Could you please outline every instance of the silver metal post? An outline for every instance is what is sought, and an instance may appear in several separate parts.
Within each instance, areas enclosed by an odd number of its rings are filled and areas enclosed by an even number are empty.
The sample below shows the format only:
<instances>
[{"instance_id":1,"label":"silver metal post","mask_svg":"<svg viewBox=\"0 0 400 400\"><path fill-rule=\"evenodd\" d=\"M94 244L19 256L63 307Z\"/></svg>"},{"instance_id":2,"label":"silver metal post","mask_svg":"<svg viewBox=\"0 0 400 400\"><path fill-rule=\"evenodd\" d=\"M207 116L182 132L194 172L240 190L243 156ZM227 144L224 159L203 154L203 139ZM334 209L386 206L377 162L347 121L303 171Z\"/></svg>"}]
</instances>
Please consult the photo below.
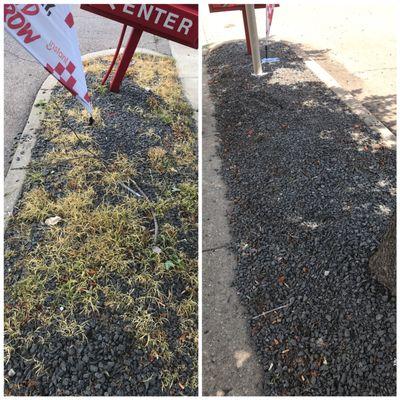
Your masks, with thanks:
<instances>
[{"instance_id":1,"label":"silver metal post","mask_svg":"<svg viewBox=\"0 0 400 400\"><path fill-rule=\"evenodd\" d=\"M258 35L257 28L255 13L254 5L250 4L246 4L245 7L248 26L249 35L251 48L252 59L254 71L254 75L262 75L263 71L262 70L260 55Z\"/></svg>"}]
</instances>

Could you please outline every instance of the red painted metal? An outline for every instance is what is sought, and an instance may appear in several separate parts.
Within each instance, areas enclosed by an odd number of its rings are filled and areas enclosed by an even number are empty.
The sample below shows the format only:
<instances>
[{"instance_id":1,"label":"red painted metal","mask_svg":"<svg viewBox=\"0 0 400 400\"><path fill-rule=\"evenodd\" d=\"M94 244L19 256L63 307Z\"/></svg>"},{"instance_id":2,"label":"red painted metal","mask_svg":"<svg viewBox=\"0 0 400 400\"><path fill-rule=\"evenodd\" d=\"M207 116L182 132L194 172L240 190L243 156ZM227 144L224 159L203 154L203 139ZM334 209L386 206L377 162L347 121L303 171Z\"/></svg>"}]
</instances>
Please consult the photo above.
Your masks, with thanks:
<instances>
[{"instance_id":1,"label":"red painted metal","mask_svg":"<svg viewBox=\"0 0 400 400\"><path fill-rule=\"evenodd\" d=\"M124 25L122 30L121 33L120 37L114 56L110 64L109 68L106 73L104 77L103 76L102 85L104 85L105 84L115 64L117 58L119 54L120 49L124 38L127 26L128 25Z\"/></svg>"},{"instance_id":2,"label":"red painted metal","mask_svg":"<svg viewBox=\"0 0 400 400\"><path fill-rule=\"evenodd\" d=\"M129 66L131 60L133 56L143 32L144 31L138 28L133 28L127 44L125 48L124 52L119 64L116 72L110 85L110 90L113 92L118 92L122 81Z\"/></svg>"},{"instance_id":3,"label":"red painted metal","mask_svg":"<svg viewBox=\"0 0 400 400\"><path fill-rule=\"evenodd\" d=\"M251 47L249 35L248 25L246 11L245 9L242 9L242 14L244 27L245 33L246 42L247 54L251 55Z\"/></svg>"},{"instance_id":4,"label":"red painted metal","mask_svg":"<svg viewBox=\"0 0 400 400\"><path fill-rule=\"evenodd\" d=\"M188 4L121 4L82 4L81 8L85 10L96 14L133 27L133 30L129 39L122 57L110 86L111 91L118 92L122 80L136 49L143 31L174 41L193 48L198 48L198 5ZM118 55L116 51L113 62L115 62ZM112 66L110 66L108 74L111 72ZM102 80L105 82L109 75Z\"/></svg>"},{"instance_id":5,"label":"red painted metal","mask_svg":"<svg viewBox=\"0 0 400 400\"><path fill-rule=\"evenodd\" d=\"M245 5L243 4L209 4L209 12L213 12L236 11L245 9ZM266 8L266 4L253 4L256 9L262 8ZM279 4L274 4L275 7L279 7Z\"/></svg>"},{"instance_id":6,"label":"red painted metal","mask_svg":"<svg viewBox=\"0 0 400 400\"><path fill-rule=\"evenodd\" d=\"M110 4L82 4L81 8L88 11L130 26L136 27L153 34L185 45L194 48L198 48L198 6L190 4Z\"/></svg>"},{"instance_id":7,"label":"red painted metal","mask_svg":"<svg viewBox=\"0 0 400 400\"><path fill-rule=\"evenodd\" d=\"M209 11L212 13L216 12L233 11L242 11L243 20L246 40L247 54L251 55L251 49L248 29L247 18L244 4L209 4ZM266 8L266 4L254 4L255 9ZM279 4L274 4L275 7L279 7Z\"/></svg>"}]
</instances>

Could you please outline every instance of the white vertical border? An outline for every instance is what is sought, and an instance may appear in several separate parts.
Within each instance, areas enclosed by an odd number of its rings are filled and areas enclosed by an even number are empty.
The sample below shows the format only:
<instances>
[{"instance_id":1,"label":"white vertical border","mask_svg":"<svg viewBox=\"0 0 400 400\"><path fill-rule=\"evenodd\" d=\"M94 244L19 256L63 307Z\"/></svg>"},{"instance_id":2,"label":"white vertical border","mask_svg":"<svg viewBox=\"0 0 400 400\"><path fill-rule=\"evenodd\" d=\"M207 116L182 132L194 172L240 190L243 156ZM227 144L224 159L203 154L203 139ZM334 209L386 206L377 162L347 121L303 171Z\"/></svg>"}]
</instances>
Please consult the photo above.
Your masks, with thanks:
<instances>
[{"instance_id":1,"label":"white vertical border","mask_svg":"<svg viewBox=\"0 0 400 400\"><path fill-rule=\"evenodd\" d=\"M197 4L199 8L198 33L199 38L198 55L198 119L197 123L198 129L198 215L198 336L199 340L198 347L198 395L191 397L184 396L183 398L194 399L202 396L202 276L201 272L202 260L202 192L202 103L202 46L200 38L200 21L201 11L208 3L203 4L200 0L195 1L191 0L175 0L174 4ZM2 176L0 187L0 225L1 238L0 250L1 264L0 271L0 311L1 315L0 322L0 397L4 398L4 116L4 25L2 24L0 36L0 98L1 108L0 112L1 124L2 142L0 146L0 169ZM147 397L139 396L134 397L128 396L122 396L118 398L122 400L161 398L160 399L164 397L145 396ZM71 4L94 3L89 1L78 1L74 0L64 1L54 1L55 4ZM85 400L87 397L79 396L72 396L66 397L62 396L54 397L50 396L50 398L65 399L77 398ZM169 4L164 0L154 0L151 2L143 2L143 4L152 3L157 4ZM4 4L0 5L0 17L3 22L4 10ZM110 2L103 0L95 1L100 4L107 4ZM130 2L121 0L116 3L123 4ZM31 395L30 399L38 399L41 397ZM21 3L20 1L9 3Z\"/></svg>"},{"instance_id":2,"label":"white vertical border","mask_svg":"<svg viewBox=\"0 0 400 400\"><path fill-rule=\"evenodd\" d=\"M1 276L0 283L0 310L1 314L0 323L0 353L1 351L0 360L0 377L1 381L0 388L0 395L4 397L4 177L4 102L4 30L2 26L0 37L0 72L1 70L0 79L0 93L1 111L0 111L2 139L0 147L0 162L1 166L0 168L1 174L0 197L1 197L0 204L0 225L1 223L0 232L1 237L0 242L0 255L1 259L0 276ZM4 19L4 6L1 5L0 17L3 22Z\"/></svg>"},{"instance_id":3,"label":"white vertical border","mask_svg":"<svg viewBox=\"0 0 400 400\"><path fill-rule=\"evenodd\" d=\"M400 326L399 317L399 304L398 300L399 290L399 279L400 275L399 268L399 250L400 246L399 245L400 241L398 236L399 230L399 223L400 219L399 214L399 207L400 203L399 194L397 194L396 197L396 340L396 390L397 396L399 393L399 381L400 377L398 361L399 359L399 330ZM400 108L398 99L400 99L398 95L400 86L400 77L397 70L396 88L397 86L397 98L396 117L397 127L398 129L399 113ZM400 158L398 144L398 140L396 143L396 190L398 185L399 179L399 164ZM399 32L397 29L396 42L396 52L397 60L396 65L398 70L399 65L400 51L399 37ZM400 8L397 1L396 3L396 16L398 21L400 15Z\"/></svg>"},{"instance_id":4,"label":"white vertical border","mask_svg":"<svg viewBox=\"0 0 400 400\"><path fill-rule=\"evenodd\" d=\"M0 221L1 226L0 228L1 240L0 251L1 263L0 273L1 277L0 282L0 310L1 314L0 323L0 353L1 351L0 360L0 377L1 381L0 388L0 395L4 397L4 135L4 77L4 29L2 25L0 36L0 80L0 93L1 111L0 109L1 128L2 136L1 134L0 157L1 171L0 200L1 207L0 214ZM2 3L0 14L1 21L4 21L4 7Z\"/></svg>"},{"instance_id":5,"label":"white vertical border","mask_svg":"<svg viewBox=\"0 0 400 400\"><path fill-rule=\"evenodd\" d=\"M202 381L202 310L202 287L203 289L202 280L202 217L202 114L203 116L202 109L202 36L200 33L201 19L205 14L206 1L199 1L198 4L198 57L198 189L198 225L199 223L198 232L198 336L199 340L198 347L198 396L202 397L203 392Z\"/></svg>"}]
</instances>

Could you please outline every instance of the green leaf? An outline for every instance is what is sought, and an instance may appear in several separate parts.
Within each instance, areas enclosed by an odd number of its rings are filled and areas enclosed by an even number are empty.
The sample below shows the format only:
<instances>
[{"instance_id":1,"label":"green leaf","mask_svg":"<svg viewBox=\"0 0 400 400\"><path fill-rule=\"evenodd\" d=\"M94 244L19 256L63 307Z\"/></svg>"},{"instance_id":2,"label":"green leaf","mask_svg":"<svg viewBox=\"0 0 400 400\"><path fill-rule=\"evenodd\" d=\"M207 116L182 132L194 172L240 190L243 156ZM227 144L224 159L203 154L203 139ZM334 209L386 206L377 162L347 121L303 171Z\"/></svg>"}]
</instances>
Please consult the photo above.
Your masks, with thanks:
<instances>
[{"instance_id":1,"label":"green leaf","mask_svg":"<svg viewBox=\"0 0 400 400\"><path fill-rule=\"evenodd\" d=\"M170 260L169 260L164 263L166 264L164 264L166 269L168 270L172 268L173 266L174 268L174 263Z\"/></svg>"}]
</instances>

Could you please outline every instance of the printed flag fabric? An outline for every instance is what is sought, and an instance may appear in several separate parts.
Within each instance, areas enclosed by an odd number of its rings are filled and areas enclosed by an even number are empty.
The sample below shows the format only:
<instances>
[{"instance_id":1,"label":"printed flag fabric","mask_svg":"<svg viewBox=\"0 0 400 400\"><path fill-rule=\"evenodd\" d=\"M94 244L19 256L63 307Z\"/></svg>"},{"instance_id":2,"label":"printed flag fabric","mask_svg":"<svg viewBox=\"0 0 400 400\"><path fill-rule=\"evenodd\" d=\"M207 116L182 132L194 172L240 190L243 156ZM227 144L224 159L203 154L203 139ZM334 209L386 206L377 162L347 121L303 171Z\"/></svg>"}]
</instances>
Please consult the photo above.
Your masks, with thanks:
<instances>
[{"instance_id":1,"label":"printed flag fabric","mask_svg":"<svg viewBox=\"0 0 400 400\"><path fill-rule=\"evenodd\" d=\"M92 109L85 79L77 35L72 14L69 6L61 4L5 4L4 9L4 25L7 32L17 41L64 86L81 102L88 111L92 113Z\"/></svg>"},{"instance_id":2,"label":"printed flag fabric","mask_svg":"<svg viewBox=\"0 0 400 400\"><path fill-rule=\"evenodd\" d=\"M273 4L266 4L266 12L267 16L266 21L267 21L266 26L266 37L268 38L270 31L270 29L272 22L274 11L275 5Z\"/></svg>"}]
</instances>

